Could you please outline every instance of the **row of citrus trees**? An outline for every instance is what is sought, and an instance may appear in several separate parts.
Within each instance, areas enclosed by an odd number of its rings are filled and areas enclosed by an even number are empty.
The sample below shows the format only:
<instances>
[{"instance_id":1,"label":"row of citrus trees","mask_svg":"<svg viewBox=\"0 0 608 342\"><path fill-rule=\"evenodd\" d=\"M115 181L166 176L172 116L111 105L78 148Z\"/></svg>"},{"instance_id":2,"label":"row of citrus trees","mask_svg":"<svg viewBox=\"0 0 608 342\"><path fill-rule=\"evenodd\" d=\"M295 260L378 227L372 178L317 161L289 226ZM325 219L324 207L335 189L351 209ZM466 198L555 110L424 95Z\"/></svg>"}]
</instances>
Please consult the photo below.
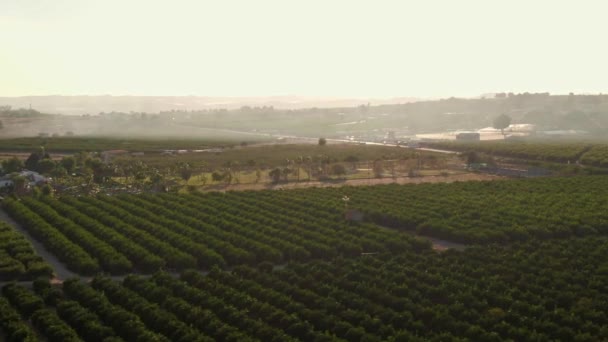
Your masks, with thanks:
<instances>
[{"instance_id":1,"label":"row of citrus trees","mask_svg":"<svg viewBox=\"0 0 608 342\"><path fill-rule=\"evenodd\" d=\"M74 279L66 280L61 287L53 287L46 281L34 282L34 292L13 284L4 286L0 300L0 326L6 336L20 336L34 340L35 333L21 318L31 322L39 335L50 341L220 341L432 341L459 340L486 341L512 340L517 341L595 341L608 339L608 253L606 237L564 238L519 243L473 247L461 252L403 251L399 254L387 253L304 263L293 263L281 270L237 266L231 272L215 268L207 274L188 270L178 277L162 272L149 276L129 276L120 282L102 277L95 277L90 284Z\"/></svg>"},{"instance_id":2,"label":"row of citrus trees","mask_svg":"<svg viewBox=\"0 0 608 342\"><path fill-rule=\"evenodd\" d=\"M85 197L64 197L59 200L48 197L38 198L6 199L4 207L16 220L72 270L82 275L91 275L102 271L113 274L124 274L134 271L148 273L161 269L181 270L191 268L206 269L244 264L255 265L262 262L277 264L293 261L332 258L338 256L358 256L362 253L395 252L415 246L421 249L428 248L428 244L407 234L382 228L373 224L348 222L327 208L314 208L302 201L285 202L278 192L268 192L252 198L229 195L136 195Z\"/></svg>"},{"instance_id":3,"label":"row of citrus trees","mask_svg":"<svg viewBox=\"0 0 608 342\"><path fill-rule=\"evenodd\" d=\"M192 268L203 269L266 262L277 264L315 259L329 259L338 256L350 257L368 253L399 252L413 247L420 250L428 249L428 244L403 232L411 232L462 243L479 243L521 241L537 238L601 235L608 233L608 200L602 191L608 187L608 178L601 176L531 179L500 182L481 182L329 188L291 190L180 195L172 194L151 194L52 199L45 197L39 199L5 200L5 209L71 269L80 274L94 274L101 271L113 274L124 274L134 271L149 273L163 268L177 270ZM365 222L345 221L345 215L353 210L362 213Z\"/></svg>"},{"instance_id":4,"label":"row of citrus trees","mask_svg":"<svg viewBox=\"0 0 608 342\"><path fill-rule=\"evenodd\" d=\"M333 211L335 218L344 211L343 196L349 197L348 209L357 209L363 213L366 220L395 229L414 232L424 235L464 243L479 243L521 241L537 238L545 238L608 234L608 200L604 191L608 186L608 177L600 176L583 177L528 179L486 182L464 182L433 184L403 185L392 184L369 187L350 187L296 190L292 192L280 192L279 197L297 204L306 203L311 211L323 208L328 215ZM271 194L242 193L231 196L254 198Z\"/></svg>"},{"instance_id":5,"label":"row of citrus trees","mask_svg":"<svg viewBox=\"0 0 608 342\"><path fill-rule=\"evenodd\" d=\"M430 147L464 152L465 151L476 151L498 156L544 161L561 162L569 162L573 163L591 147L592 143L578 142L535 142L495 141L473 142L464 142L447 141L441 142L426 143Z\"/></svg>"},{"instance_id":6,"label":"row of citrus trees","mask_svg":"<svg viewBox=\"0 0 608 342\"><path fill-rule=\"evenodd\" d=\"M608 167L608 145L604 143L590 142L514 142L497 141L472 143L470 142L455 142L440 142L428 143L428 146L435 148L464 152L469 151L476 151L493 155L532 160L557 162L566 163L574 163L580 160L583 165L602 167Z\"/></svg>"},{"instance_id":7,"label":"row of citrus trees","mask_svg":"<svg viewBox=\"0 0 608 342\"><path fill-rule=\"evenodd\" d=\"M595 145L588 149L590 150L581 156L581 162L585 165L591 165L601 167L608 167L608 145Z\"/></svg>"},{"instance_id":8,"label":"row of citrus trees","mask_svg":"<svg viewBox=\"0 0 608 342\"><path fill-rule=\"evenodd\" d=\"M24 236L20 234L9 225L0 221L0 280L27 280L42 276L50 276L52 273L52 268L39 256L35 253L30 243L26 240Z\"/></svg>"},{"instance_id":9,"label":"row of citrus trees","mask_svg":"<svg viewBox=\"0 0 608 342\"><path fill-rule=\"evenodd\" d=\"M51 342L68 341L81 341L75 331L63 320L59 316L61 312L59 308L56 311L47 307L43 300L38 296L25 288L14 284L9 284L2 288L2 298L0 298L0 313L2 321L0 323L6 336L9 341L39 341L38 337L35 331L28 325L23 320L31 322L33 327L47 340Z\"/></svg>"}]
</instances>

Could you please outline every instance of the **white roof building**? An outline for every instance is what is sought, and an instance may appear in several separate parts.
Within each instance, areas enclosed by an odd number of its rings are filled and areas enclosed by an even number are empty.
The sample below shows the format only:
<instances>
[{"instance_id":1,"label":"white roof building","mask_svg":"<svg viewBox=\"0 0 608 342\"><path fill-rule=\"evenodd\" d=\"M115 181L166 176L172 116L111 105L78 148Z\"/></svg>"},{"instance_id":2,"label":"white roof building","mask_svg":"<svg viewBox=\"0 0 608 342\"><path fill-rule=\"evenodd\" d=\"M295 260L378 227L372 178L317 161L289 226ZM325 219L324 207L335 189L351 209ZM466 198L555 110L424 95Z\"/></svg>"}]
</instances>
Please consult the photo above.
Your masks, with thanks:
<instances>
[{"instance_id":1,"label":"white roof building","mask_svg":"<svg viewBox=\"0 0 608 342\"><path fill-rule=\"evenodd\" d=\"M29 185L36 185L48 182L48 178L34 171L24 170L19 172L19 176L23 177L29 181ZM6 175L0 179L0 187L5 187L13 185L13 181L11 175Z\"/></svg>"}]
</instances>

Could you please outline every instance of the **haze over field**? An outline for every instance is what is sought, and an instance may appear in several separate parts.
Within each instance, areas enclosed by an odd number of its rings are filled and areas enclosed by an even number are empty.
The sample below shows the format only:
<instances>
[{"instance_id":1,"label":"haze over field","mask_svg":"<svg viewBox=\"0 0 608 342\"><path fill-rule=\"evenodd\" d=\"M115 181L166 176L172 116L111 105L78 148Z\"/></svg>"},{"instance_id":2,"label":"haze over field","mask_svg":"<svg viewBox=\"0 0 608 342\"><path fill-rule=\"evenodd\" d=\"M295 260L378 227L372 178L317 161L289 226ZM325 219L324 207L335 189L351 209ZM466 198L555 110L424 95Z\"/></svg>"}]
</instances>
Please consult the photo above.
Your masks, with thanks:
<instances>
[{"instance_id":1,"label":"haze over field","mask_svg":"<svg viewBox=\"0 0 608 342\"><path fill-rule=\"evenodd\" d=\"M560 94L606 92L608 50L601 43L608 28L604 15L608 9L604 1L457 1L278 1L84 1L80 0L30 1L9 0L0 2L0 76L0 96L61 95L135 95L180 96L184 95L253 97L285 95L362 98L477 96L489 92L548 92Z\"/></svg>"},{"instance_id":2,"label":"haze over field","mask_svg":"<svg viewBox=\"0 0 608 342\"><path fill-rule=\"evenodd\" d=\"M141 112L154 113L173 110L182 111L200 111L214 109L237 109L244 106L267 107L286 109L350 107L366 104L379 105L386 104L407 103L417 100L412 98L351 98L329 97L280 96L264 97L219 97L197 96L22 96L20 97L0 97L0 106L11 106L15 108L26 108L31 107L45 113L50 113L70 115L97 114L101 112Z\"/></svg>"},{"instance_id":3,"label":"haze over field","mask_svg":"<svg viewBox=\"0 0 608 342\"><path fill-rule=\"evenodd\" d=\"M605 47L607 0L379 0L0 0L0 341L243 341L330 342L431 341L608 341L608 51Z\"/></svg>"},{"instance_id":4,"label":"haze over field","mask_svg":"<svg viewBox=\"0 0 608 342\"><path fill-rule=\"evenodd\" d=\"M52 2L38 1L3 1L0 5L0 113L3 137L61 135L191 136L236 134L239 140L246 136L294 136L384 141L387 135L397 139L436 132L476 131L490 127L497 116L507 114L515 124L531 124L541 131L571 131L575 134L603 134L608 121L606 89L608 51L601 44L608 25L602 16L608 8L603 2L590 0L574 3L543 1L395 1L237 1L92 1L60 0ZM48 114L86 115L80 117L39 116L37 112Z\"/></svg>"}]
</instances>

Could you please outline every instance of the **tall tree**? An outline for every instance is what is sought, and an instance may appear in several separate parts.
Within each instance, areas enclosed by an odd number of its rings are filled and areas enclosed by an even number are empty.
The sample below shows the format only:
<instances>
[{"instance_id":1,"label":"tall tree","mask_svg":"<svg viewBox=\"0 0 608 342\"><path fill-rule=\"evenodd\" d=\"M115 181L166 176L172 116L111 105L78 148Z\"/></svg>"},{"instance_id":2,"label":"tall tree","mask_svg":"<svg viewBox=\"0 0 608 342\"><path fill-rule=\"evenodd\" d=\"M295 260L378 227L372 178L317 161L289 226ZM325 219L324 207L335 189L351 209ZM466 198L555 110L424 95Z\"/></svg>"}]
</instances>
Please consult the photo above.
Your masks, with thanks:
<instances>
[{"instance_id":1,"label":"tall tree","mask_svg":"<svg viewBox=\"0 0 608 342\"><path fill-rule=\"evenodd\" d=\"M193 171L189 163L179 163L178 166L179 175L185 182L187 184L193 173Z\"/></svg>"},{"instance_id":2,"label":"tall tree","mask_svg":"<svg viewBox=\"0 0 608 342\"><path fill-rule=\"evenodd\" d=\"M74 157L70 156L66 156L61 159L60 163L65 169L68 173L72 173L73 172L76 165L76 160Z\"/></svg>"},{"instance_id":3,"label":"tall tree","mask_svg":"<svg viewBox=\"0 0 608 342\"><path fill-rule=\"evenodd\" d=\"M280 168L275 168L269 172L269 175L273 182L273 183L277 183L280 181L281 175L282 173Z\"/></svg>"},{"instance_id":4,"label":"tall tree","mask_svg":"<svg viewBox=\"0 0 608 342\"><path fill-rule=\"evenodd\" d=\"M359 162L359 158L358 157L353 155L349 155L343 160L346 162L347 162L351 163L353 171L354 170L356 170L357 166L357 162Z\"/></svg>"},{"instance_id":5,"label":"tall tree","mask_svg":"<svg viewBox=\"0 0 608 342\"><path fill-rule=\"evenodd\" d=\"M25 163L25 168L29 170L36 171L38 171L38 164L41 160L46 159L50 159L50 155L45 150L44 146L40 146L40 148L36 151L31 153L30 155L27 159Z\"/></svg>"},{"instance_id":6,"label":"tall tree","mask_svg":"<svg viewBox=\"0 0 608 342\"><path fill-rule=\"evenodd\" d=\"M18 175L15 175L11 178L13 182L14 186L14 190L17 195L22 194L25 192L28 181L26 178L17 174Z\"/></svg>"},{"instance_id":7,"label":"tall tree","mask_svg":"<svg viewBox=\"0 0 608 342\"><path fill-rule=\"evenodd\" d=\"M12 158L5 160L2 161L2 168L4 172L8 174L21 171L24 167L24 162L16 157L12 157Z\"/></svg>"},{"instance_id":8,"label":"tall tree","mask_svg":"<svg viewBox=\"0 0 608 342\"><path fill-rule=\"evenodd\" d=\"M504 136L504 129L508 127L511 123L511 117L505 114L502 114L495 118L495 119L493 123L493 127L496 129L500 129L503 136Z\"/></svg>"},{"instance_id":9,"label":"tall tree","mask_svg":"<svg viewBox=\"0 0 608 342\"><path fill-rule=\"evenodd\" d=\"M374 176L377 178L382 178L384 169L383 165L383 161L380 159L376 159L373 163L373 168Z\"/></svg>"},{"instance_id":10,"label":"tall tree","mask_svg":"<svg viewBox=\"0 0 608 342\"><path fill-rule=\"evenodd\" d=\"M51 159L43 159L38 162L36 169L36 171L42 174L48 174L52 172L55 168L56 167L56 163Z\"/></svg>"},{"instance_id":11,"label":"tall tree","mask_svg":"<svg viewBox=\"0 0 608 342\"><path fill-rule=\"evenodd\" d=\"M341 164L333 164L331 168L331 173L336 176L345 176L346 174L346 168Z\"/></svg>"}]
</instances>

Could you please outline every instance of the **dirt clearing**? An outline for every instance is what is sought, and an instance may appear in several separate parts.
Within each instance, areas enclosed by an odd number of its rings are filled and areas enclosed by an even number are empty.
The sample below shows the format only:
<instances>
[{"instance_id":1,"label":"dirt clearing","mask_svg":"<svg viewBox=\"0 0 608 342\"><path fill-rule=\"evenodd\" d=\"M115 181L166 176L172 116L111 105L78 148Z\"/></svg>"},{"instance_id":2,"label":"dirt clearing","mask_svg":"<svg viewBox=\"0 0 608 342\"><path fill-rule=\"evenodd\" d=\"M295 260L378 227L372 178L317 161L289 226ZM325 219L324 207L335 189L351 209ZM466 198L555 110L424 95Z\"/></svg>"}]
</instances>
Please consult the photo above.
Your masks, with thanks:
<instances>
[{"instance_id":1,"label":"dirt clearing","mask_svg":"<svg viewBox=\"0 0 608 342\"><path fill-rule=\"evenodd\" d=\"M486 174L470 173L445 176L405 177L394 178L368 179L338 180L326 181L322 182L318 181L270 184L266 183L256 184L241 184L217 185L206 187L200 190L204 192L211 191L236 191L273 189L277 190L282 189L292 189L314 187L338 187L347 185L350 186L365 186L396 183L399 184L439 183L447 183L459 181L478 181L504 179L504 177Z\"/></svg>"}]
</instances>

